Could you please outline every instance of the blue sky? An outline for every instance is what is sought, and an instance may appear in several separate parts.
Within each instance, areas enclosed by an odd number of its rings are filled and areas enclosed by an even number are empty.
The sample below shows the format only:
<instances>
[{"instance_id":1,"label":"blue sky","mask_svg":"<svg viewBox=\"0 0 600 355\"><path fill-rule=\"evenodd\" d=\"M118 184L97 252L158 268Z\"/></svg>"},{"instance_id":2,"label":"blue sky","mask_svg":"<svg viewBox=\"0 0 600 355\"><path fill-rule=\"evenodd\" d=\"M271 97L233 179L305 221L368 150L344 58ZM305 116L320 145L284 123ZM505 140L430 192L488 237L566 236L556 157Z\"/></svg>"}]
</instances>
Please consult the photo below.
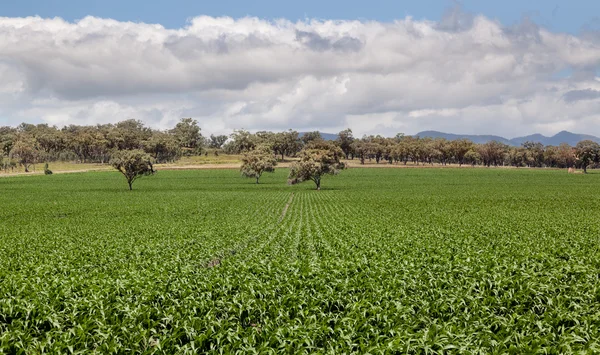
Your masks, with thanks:
<instances>
[{"instance_id":1,"label":"blue sky","mask_svg":"<svg viewBox=\"0 0 600 355\"><path fill-rule=\"evenodd\" d=\"M367 2L354 0L320 0L287 1L275 0L259 0L255 1L233 0L206 1L198 0L179 0L163 1L141 0L1 0L0 5L0 16L17 17L36 15L43 17L61 17L71 22L89 15L125 21L159 23L169 28L178 28L184 26L188 18L200 15L242 17L249 15L267 19L284 18L292 20L308 18L335 19L361 19L387 21L403 18L409 15L417 19L439 20L447 8L461 4L464 11L476 14L482 14L490 18L499 20L507 26L519 21L525 16L551 30L560 32L577 33L585 26L600 27L600 1L588 0L505 0L501 1L483 0L466 0L460 1L440 0L394 1L371 0Z\"/></svg>"}]
</instances>

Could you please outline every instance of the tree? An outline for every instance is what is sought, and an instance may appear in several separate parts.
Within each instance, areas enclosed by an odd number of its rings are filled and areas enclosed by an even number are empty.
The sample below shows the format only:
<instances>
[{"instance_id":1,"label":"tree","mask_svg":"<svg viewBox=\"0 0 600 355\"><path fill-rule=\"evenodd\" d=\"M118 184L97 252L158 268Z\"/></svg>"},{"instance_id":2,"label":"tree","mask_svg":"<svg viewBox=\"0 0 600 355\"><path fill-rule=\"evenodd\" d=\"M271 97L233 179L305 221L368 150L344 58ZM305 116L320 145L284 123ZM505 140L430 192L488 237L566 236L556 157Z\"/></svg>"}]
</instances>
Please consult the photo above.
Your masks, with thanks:
<instances>
[{"instance_id":1,"label":"tree","mask_svg":"<svg viewBox=\"0 0 600 355\"><path fill-rule=\"evenodd\" d=\"M274 172L277 161L268 147L261 146L256 149L247 153L242 156L242 165L240 170L242 175L249 178L255 178L258 185L261 175L265 172Z\"/></svg>"},{"instance_id":2,"label":"tree","mask_svg":"<svg viewBox=\"0 0 600 355\"><path fill-rule=\"evenodd\" d=\"M209 139L209 147L215 149L219 149L224 145L228 138L226 135L221 135L215 136L211 134L211 135Z\"/></svg>"},{"instance_id":3,"label":"tree","mask_svg":"<svg viewBox=\"0 0 600 355\"><path fill-rule=\"evenodd\" d=\"M488 143L482 144L478 146L478 152L484 165L488 167L492 165L497 166L503 161L505 152L507 148L506 144L496 141L489 141Z\"/></svg>"},{"instance_id":4,"label":"tree","mask_svg":"<svg viewBox=\"0 0 600 355\"><path fill-rule=\"evenodd\" d=\"M345 156L346 159L348 159L349 155L353 153L352 148L352 143L354 142L354 138L352 132L353 131L349 128L347 129L342 131L338 133L338 137L336 140L336 142L343 152Z\"/></svg>"},{"instance_id":5,"label":"tree","mask_svg":"<svg viewBox=\"0 0 600 355\"><path fill-rule=\"evenodd\" d=\"M302 141L305 145L315 140L321 140L323 139L319 131L315 131L311 132L308 132L304 133L301 139Z\"/></svg>"},{"instance_id":6,"label":"tree","mask_svg":"<svg viewBox=\"0 0 600 355\"><path fill-rule=\"evenodd\" d=\"M159 131L153 133L152 137L144 143L144 149L146 153L150 154L156 163L173 162L181 155L181 149L177 141L173 135Z\"/></svg>"},{"instance_id":7,"label":"tree","mask_svg":"<svg viewBox=\"0 0 600 355\"><path fill-rule=\"evenodd\" d=\"M522 147L526 149L525 159L525 163L530 167L542 167L544 163L544 147L542 143L536 142L527 141L522 144Z\"/></svg>"},{"instance_id":8,"label":"tree","mask_svg":"<svg viewBox=\"0 0 600 355\"><path fill-rule=\"evenodd\" d=\"M197 121L190 118L182 118L170 132L173 134L179 143L181 148L185 148L189 150L194 150L201 146L203 138L200 132L201 130L199 126Z\"/></svg>"},{"instance_id":9,"label":"tree","mask_svg":"<svg viewBox=\"0 0 600 355\"><path fill-rule=\"evenodd\" d=\"M10 158L15 160L25 168L25 172L29 172L29 167L37 161L39 155L39 151L36 147L36 142L32 137L25 135L21 135L13 145L10 152Z\"/></svg>"},{"instance_id":10,"label":"tree","mask_svg":"<svg viewBox=\"0 0 600 355\"><path fill-rule=\"evenodd\" d=\"M480 163L481 159L481 157L479 153L473 149L472 149L465 153L464 157L464 161L471 164L473 166Z\"/></svg>"},{"instance_id":11,"label":"tree","mask_svg":"<svg viewBox=\"0 0 600 355\"><path fill-rule=\"evenodd\" d=\"M593 161L598 161L600 152L600 145L594 141L588 140L584 140L576 144L575 150L577 161L580 167L583 169L584 173L587 173L587 168Z\"/></svg>"},{"instance_id":12,"label":"tree","mask_svg":"<svg viewBox=\"0 0 600 355\"><path fill-rule=\"evenodd\" d=\"M282 147L281 147L280 151L283 161L284 157L284 154L288 156L292 156L296 154L300 150L301 146L301 142L298 131L289 130L284 132L279 133L281 136Z\"/></svg>"},{"instance_id":13,"label":"tree","mask_svg":"<svg viewBox=\"0 0 600 355\"><path fill-rule=\"evenodd\" d=\"M151 137L152 133L151 129L144 126L143 122L139 120L130 119L125 121L117 122L109 134L109 140L112 147L121 150L128 150L143 149L143 143Z\"/></svg>"},{"instance_id":14,"label":"tree","mask_svg":"<svg viewBox=\"0 0 600 355\"><path fill-rule=\"evenodd\" d=\"M465 156L469 151L473 149L474 145L473 142L467 139L458 139L450 142L451 153L459 164L460 167L465 162Z\"/></svg>"},{"instance_id":15,"label":"tree","mask_svg":"<svg viewBox=\"0 0 600 355\"><path fill-rule=\"evenodd\" d=\"M300 161L292 164L288 179L288 184L295 184L309 180L313 181L316 185L317 190L320 190L321 184L321 180L324 175L336 175L342 170L346 168L345 164L341 161L344 155L343 151L338 147L328 142L319 143L321 144L309 146L300 152Z\"/></svg>"},{"instance_id":16,"label":"tree","mask_svg":"<svg viewBox=\"0 0 600 355\"><path fill-rule=\"evenodd\" d=\"M576 163L576 159L575 155L574 148L566 143L563 143L558 146L557 151L557 160L560 167L567 168L572 167Z\"/></svg>"},{"instance_id":17,"label":"tree","mask_svg":"<svg viewBox=\"0 0 600 355\"><path fill-rule=\"evenodd\" d=\"M4 127L0 127L0 154L8 155L14 143L16 134L16 129L6 126L2 126Z\"/></svg>"},{"instance_id":18,"label":"tree","mask_svg":"<svg viewBox=\"0 0 600 355\"><path fill-rule=\"evenodd\" d=\"M138 149L134 150L117 151L112 157L110 164L116 169L124 175L127 180L130 190L132 190L132 185L135 180L143 176L151 175L155 173L152 162L151 157L143 151Z\"/></svg>"},{"instance_id":19,"label":"tree","mask_svg":"<svg viewBox=\"0 0 600 355\"><path fill-rule=\"evenodd\" d=\"M252 150L256 147L256 137L246 130L243 129L239 130L235 130L230 136L230 141L225 146L225 151L229 153L238 154Z\"/></svg>"}]
</instances>

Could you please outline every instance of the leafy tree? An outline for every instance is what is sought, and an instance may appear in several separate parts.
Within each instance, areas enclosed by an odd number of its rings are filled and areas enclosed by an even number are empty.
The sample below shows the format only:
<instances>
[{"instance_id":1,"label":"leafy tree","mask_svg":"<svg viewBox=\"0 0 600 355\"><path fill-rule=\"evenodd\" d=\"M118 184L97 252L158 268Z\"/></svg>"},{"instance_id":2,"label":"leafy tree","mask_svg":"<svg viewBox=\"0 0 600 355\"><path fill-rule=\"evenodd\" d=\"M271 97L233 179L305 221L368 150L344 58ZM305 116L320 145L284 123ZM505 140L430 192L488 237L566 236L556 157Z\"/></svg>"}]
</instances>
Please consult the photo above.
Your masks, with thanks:
<instances>
[{"instance_id":1,"label":"leafy tree","mask_svg":"<svg viewBox=\"0 0 600 355\"><path fill-rule=\"evenodd\" d=\"M456 139L458 140L453 140L450 144L451 155L453 155L454 159L458 162L460 166L465 163L465 157L466 153L473 149L474 145L473 142L467 139Z\"/></svg>"},{"instance_id":2,"label":"leafy tree","mask_svg":"<svg viewBox=\"0 0 600 355\"><path fill-rule=\"evenodd\" d=\"M465 153L464 158L464 162L466 163L470 163L473 167L481 162L481 157L479 153L474 149L472 149Z\"/></svg>"},{"instance_id":3,"label":"leafy tree","mask_svg":"<svg viewBox=\"0 0 600 355\"><path fill-rule=\"evenodd\" d=\"M431 143L435 158L440 161L444 165L446 165L448 161L452 156L452 147L450 143L444 138L435 138Z\"/></svg>"},{"instance_id":4,"label":"leafy tree","mask_svg":"<svg viewBox=\"0 0 600 355\"><path fill-rule=\"evenodd\" d=\"M558 160L558 147L550 145L551 146L546 146L543 152L543 165L547 167L553 167L560 166L560 164Z\"/></svg>"},{"instance_id":5,"label":"leafy tree","mask_svg":"<svg viewBox=\"0 0 600 355\"><path fill-rule=\"evenodd\" d=\"M538 142L533 142L527 141L522 144L522 147L526 150L525 161L526 165L532 167L542 167L544 162L544 145Z\"/></svg>"},{"instance_id":6,"label":"leafy tree","mask_svg":"<svg viewBox=\"0 0 600 355\"><path fill-rule=\"evenodd\" d=\"M152 134L152 130L144 126L143 122L138 120L131 119L119 122L118 122L110 132L108 137L111 145L111 147L121 150L127 150L142 149L144 141L148 140Z\"/></svg>"},{"instance_id":7,"label":"leafy tree","mask_svg":"<svg viewBox=\"0 0 600 355\"><path fill-rule=\"evenodd\" d=\"M8 155L16 138L16 129L9 127L3 126L5 127L0 127L0 154Z\"/></svg>"},{"instance_id":8,"label":"leafy tree","mask_svg":"<svg viewBox=\"0 0 600 355\"><path fill-rule=\"evenodd\" d=\"M501 142L495 141L491 141L484 144L478 145L478 152L484 165L488 167L492 165L497 166L504 161L504 156L507 146Z\"/></svg>"},{"instance_id":9,"label":"leafy tree","mask_svg":"<svg viewBox=\"0 0 600 355\"><path fill-rule=\"evenodd\" d=\"M118 143L123 137L118 138L119 134L111 132L115 129L111 124L106 127L91 127L71 125L63 128L63 136L65 140L65 146L77 155L80 161L84 163L90 160L105 163L108 159L111 144L118 150ZM128 145L135 145L140 143L129 140Z\"/></svg>"},{"instance_id":10,"label":"leafy tree","mask_svg":"<svg viewBox=\"0 0 600 355\"><path fill-rule=\"evenodd\" d=\"M219 149L224 145L228 138L226 135L221 135L215 136L211 134L208 145L210 146L208 147L215 149Z\"/></svg>"},{"instance_id":11,"label":"leafy tree","mask_svg":"<svg viewBox=\"0 0 600 355\"><path fill-rule=\"evenodd\" d=\"M525 147L508 147L506 156L508 164L516 167L520 167L528 163L528 153Z\"/></svg>"},{"instance_id":12,"label":"leafy tree","mask_svg":"<svg viewBox=\"0 0 600 355\"><path fill-rule=\"evenodd\" d=\"M346 159L348 159L350 154L352 154L352 147L353 149L352 143L354 142L354 138L352 132L353 131L349 128L347 129L342 131L338 133L338 137L336 140L337 145L340 147L344 154Z\"/></svg>"},{"instance_id":13,"label":"leafy tree","mask_svg":"<svg viewBox=\"0 0 600 355\"><path fill-rule=\"evenodd\" d=\"M574 166L576 162L575 152L573 147L572 147L566 143L563 143L558 146L557 151L557 161L559 165L564 168L568 168Z\"/></svg>"},{"instance_id":14,"label":"leafy tree","mask_svg":"<svg viewBox=\"0 0 600 355\"><path fill-rule=\"evenodd\" d=\"M318 140L323 140L323 139L319 131L315 131L311 132L305 132L301 139L302 141L305 145L308 144L313 141Z\"/></svg>"},{"instance_id":15,"label":"leafy tree","mask_svg":"<svg viewBox=\"0 0 600 355\"><path fill-rule=\"evenodd\" d=\"M242 157L242 165L240 170L242 175L249 178L255 178L258 185L261 175L265 172L274 172L277 161L268 147L262 146L254 150L246 153Z\"/></svg>"},{"instance_id":16,"label":"leafy tree","mask_svg":"<svg viewBox=\"0 0 600 355\"><path fill-rule=\"evenodd\" d=\"M321 180L324 175L336 175L342 170L346 168L345 164L341 161L344 155L343 151L339 147L327 142L323 142L322 144L310 146L300 152L300 161L292 164L288 178L288 184L296 184L305 181L312 180L316 185L317 190L320 190L321 184Z\"/></svg>"},{"instance_id":17,"label":"leafy tree","mask_svg":"<svg viewBox=\"0 0 600 355\"><path fill-rule=\"evenodd\" d=\"M301 142L298 131L290 130L280 133L281 144L280 153L282 157L282 161L284 159L284 155L293 156L298 153L301 148Z\"/></svg>"},{"instance_id":18,"label":"leafy tree","mask_svg":"<svg viewBox=\"0 0 600 355\"><path fill-rule=\"evenodd\" d=\"M230 136L231 141L226 144L225 151L234 154L238 154L252 150L256 147L257 143L256 137L246 130L242 129L240 130L235 130Z\"/></svg>"},{"instance_id":19,"label":"leafy tree","mask_svg":"<svg viewBox=\"0 0 600 355\"><path fill-rule=\"evenodd\" d=\"M575 148L576 157L579 165L583 170L587 174L587 168L593 161L598 161L600 152L600 145L593 141L589 140L585 140L578 143Z\"/></svg>"},{"instance_id":20,"label":"leafy tree","mask_svg":"<svg viewBox=\"0 0 600 355\"><path fill-rule=\"evenodd\" d=\"M170 132L174 135L178 142L181 148L186 148L189 150L193 150L201 147L203 139L200 128L197 121L190 118L182 118Z\"/></svg>"},{"instance_id":21,"label":"leafy tree","mask_svg":"<svg viewBox=\"0 0 600 355\"><path fill-rule=\"evenodd\" d=\"M151 157L143 151L135 149L137 150L125 150L116 152L112 157L110 162L112 166L124 175L127 180L130 190L132 190L132 185L135 180L143 176L151 175L155 173L153 166Z\"/></svg>"},{"instance_id":22,"label":"leafy tree","mask_svg":"<svg viewBox=\"0 0 600 355\"><path fill-rule=\"evenodd\" d=\"M146 153L150 154L156 163L173 162L181 155L181 149L176 139L173 135L159 131L153 133L150 139L144 143L144 149Z\"/></svg>"},{"instance_id":23,"label":"leafy tree","mask_svg":"<svg viewBox=\"0 0 600 355\"><path fill-rule=\"evenodd\" d=\"M21 134L17 140L12 147L9 155L11 159L15 159L18 163L24 167L25 172L29 172L29 167L36 162L39 156L39 152L36 146L35 140L30 136Z\"/></svg>"}]
</instances>

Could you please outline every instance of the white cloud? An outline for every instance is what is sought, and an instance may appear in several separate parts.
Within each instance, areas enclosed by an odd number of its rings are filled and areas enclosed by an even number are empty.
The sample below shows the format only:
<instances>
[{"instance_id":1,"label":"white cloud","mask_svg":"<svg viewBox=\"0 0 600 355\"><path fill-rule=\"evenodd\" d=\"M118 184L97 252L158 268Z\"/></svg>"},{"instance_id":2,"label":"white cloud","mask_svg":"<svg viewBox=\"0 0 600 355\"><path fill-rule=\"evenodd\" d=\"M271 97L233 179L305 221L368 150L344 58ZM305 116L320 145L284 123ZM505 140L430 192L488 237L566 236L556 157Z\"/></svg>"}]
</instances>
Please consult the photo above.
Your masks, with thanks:
<instances>
[{"instance_id":1,"label":"white cloud","mask_svg":"<svg viewBox=\"0 0 600 355\"><path fill-rule=\"evenodd\" d=\"M214 18L204 16L193 18L185 28L172 30L158 25L126 22L90 17L71 23L58 18L0 18L0 124L16 125L22 121L45 122L56 125L105 123L136 117L157 128L170 128L181 116L198 118L205 132L224 133L241 127L252 130L311 129L333 132L351 126L356 134L373 133L392 135L399 131L411 134L425 129L512 136L538 132L552 134L563 128L599 135L600 86L594 75L600 64L600 41L589 35L576 36L551 32L527 21L509 28L485 17L450 11L441 22L415 21L410 17L390 23L350 21L266 21L255 18ZM555 75L571 69L575 75L557 79Z\"/></svg>"}]
</instances>

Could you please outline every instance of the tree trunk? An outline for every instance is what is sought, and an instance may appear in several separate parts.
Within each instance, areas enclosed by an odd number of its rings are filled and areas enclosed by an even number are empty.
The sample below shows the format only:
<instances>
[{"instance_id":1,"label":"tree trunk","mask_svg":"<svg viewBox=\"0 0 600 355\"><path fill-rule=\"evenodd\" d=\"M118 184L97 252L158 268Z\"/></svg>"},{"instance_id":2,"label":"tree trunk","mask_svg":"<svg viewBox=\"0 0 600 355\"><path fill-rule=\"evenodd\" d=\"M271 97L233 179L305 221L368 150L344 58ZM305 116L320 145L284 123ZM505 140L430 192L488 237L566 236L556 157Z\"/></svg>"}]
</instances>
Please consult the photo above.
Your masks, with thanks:
<instances>
[{"instance_id":1,"label":"tree trunk","mask_svg":"<svg viewBox=\"0 0 600 355\"><path fill-rule=\"evenodd\" d=\"M318 192L320 189L320 181L319 179L316 183L317 187Z\"/></svg>"},{"instance_id":2,"label":"tree trunk","mask_svg":"<svg viewBox=\"0 0 600 355\"><path fill-rule=\"evenodd\" d=\"M256 184L259 184L259 178L261 177L257 176L256 179Z\"/></svg>"},{"instance_id":3,"label":"tree trunk","mask_svg":"<svg viewBox=\"0 0 600 355\"><path fill-rule=\"evenodd\" d=\"M128 183L130 191L132 190L132 181L128 181Z\"/></svg>"},{"instance_id":4,"label":"tree trunk","mask_svg":"<svg viewBox=\"0 0 600 355\"><path fill-rule=\"evenodd\" d=\"M583 173L586 174L587 174L587 166L585 163L583 166Z\"/></svg>"}]
</instances>

